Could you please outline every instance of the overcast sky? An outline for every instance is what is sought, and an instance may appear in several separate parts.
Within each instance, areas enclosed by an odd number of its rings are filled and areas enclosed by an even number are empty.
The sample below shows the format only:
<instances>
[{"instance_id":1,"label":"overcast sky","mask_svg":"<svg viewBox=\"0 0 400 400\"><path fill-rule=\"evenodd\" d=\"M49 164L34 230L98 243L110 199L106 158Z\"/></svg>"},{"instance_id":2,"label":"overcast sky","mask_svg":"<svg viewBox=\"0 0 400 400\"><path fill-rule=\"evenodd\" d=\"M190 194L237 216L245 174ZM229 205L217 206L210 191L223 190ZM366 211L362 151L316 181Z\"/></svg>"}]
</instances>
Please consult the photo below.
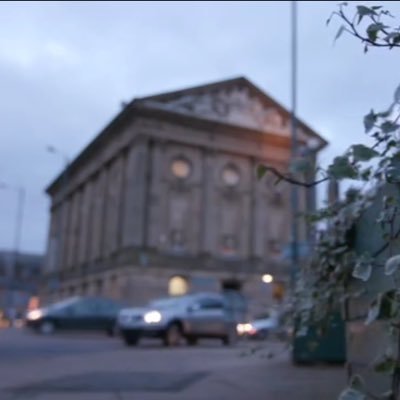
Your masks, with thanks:
<instances>
[{"instance_id":1,"label":"overcast sky","mask_svg":"<svg viewBox=\"0 0 400 400\"><path fill-rule=\"evenodd\" d=\"M1 2L0 9L0 119L1 128L0 165L0 181L13 185L21 185L27 190L21 247L24 251L41 252L45 251L49 203L43 189L62 169L64 160L59 156L46 152L46 145L53 145L72 158L119 112L121 102L137 97L243 75L286 106L290 106L290 10L288 2L214 2L184 3L72 2L34 3ZM320 160L325 164L336 154L346 149L351 143L365 140L361 118L372 108L383 108L391 101L394 88L400 83L400 51L374 50L365 55L358 40L343 36L333 47L333 41L339 21L326 28L326 19L335 7L335 2L299 2L299 79L298 110L300 117L332 143ZM1 189L0 194L0 248L12 249L15 229L16 197L14 191ZM400 6L397 2L386 6L396 15L400 15Z\"/></svg>"}]
</instances>

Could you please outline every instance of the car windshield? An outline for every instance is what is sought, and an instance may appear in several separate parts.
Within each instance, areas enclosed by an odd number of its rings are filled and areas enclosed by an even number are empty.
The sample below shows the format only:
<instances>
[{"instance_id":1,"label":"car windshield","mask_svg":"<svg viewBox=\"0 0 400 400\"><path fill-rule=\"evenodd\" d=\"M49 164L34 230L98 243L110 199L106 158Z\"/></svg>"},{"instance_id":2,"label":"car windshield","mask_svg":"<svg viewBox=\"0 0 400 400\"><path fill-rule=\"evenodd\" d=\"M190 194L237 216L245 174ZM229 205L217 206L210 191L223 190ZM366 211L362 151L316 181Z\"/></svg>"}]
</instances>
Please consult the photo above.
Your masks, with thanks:
<instances>
[{"instance_id":1,"label":"car windshield","mask_svg":"<svg viewBox=\"0 0 400 400\"><path fill-rule=\"evenodd\" d=\"M266 312L268 313L264 313L256 315L254 319L257 320L262 320L271 318L271 317L270 313Z\"/></svg>"},{"instance_id":2,"label":"car windshield","mask_svg":"<svg viewBox=\"0 0 400 400\"><path fill-rule=\"evenodd\" d=\"M157 308L161 309L172 308L178 306L183 303L182 302L183 298L181 297L179 298L167 298L155 300L149 303L149 306L153 308Z\"/></svg>"},{"instance_id":3,"label":"car windshield","mask_svg":"<svg viewBox=\"0 0 400 400\"><path fill-rule=\"evenodd\" d=\"M77 303L80 299L79 297L72 297L74 298L69 298L53 304L50 305L46 308L53 310L58 310L73 304Z\"/></svg>"}]
</instances>

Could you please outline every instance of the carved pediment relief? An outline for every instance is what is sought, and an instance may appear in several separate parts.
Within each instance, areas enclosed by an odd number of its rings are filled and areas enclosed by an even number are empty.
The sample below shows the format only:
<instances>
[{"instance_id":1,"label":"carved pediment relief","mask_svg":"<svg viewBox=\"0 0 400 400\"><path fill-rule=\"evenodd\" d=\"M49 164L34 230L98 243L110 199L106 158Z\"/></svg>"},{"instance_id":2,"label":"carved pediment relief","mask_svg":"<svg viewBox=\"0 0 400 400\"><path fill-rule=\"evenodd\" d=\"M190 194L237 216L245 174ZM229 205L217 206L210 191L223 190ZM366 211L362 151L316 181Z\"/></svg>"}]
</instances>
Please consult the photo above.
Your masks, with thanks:
<instances>
[{"instance_id":1,"label":"carved pediment relief","mask_svg":"<svg viewBox=\"0 0 400 400\"><path fill-rule=\"evenodd\" d=\"M291 133L291 127L290 114L279 104L245 78L234 79L158 95L140 99L142 105L152 108L166 110L173 112L234 125L241 127L253 129L267 133L271 133L288 137ZM298 127L298 136L300 140L308 140L313 134L300 123ZM324 144L322 138L317 138L320 143Z\"/></svg>"},{"instance_id":2,"label":"carved pediment relief","mask_svg":"<svg viewBox=\"0 0 400 400\"><path fill-rule=\"evenodd\" d=\"M267 108L259 98L251 95L247 87L236 87L218 91L193 94L187 94L177 99L165 102L163 106L174 111L182 112L206 118L263 131L276 130L284 132L288 130L288 125L284 120L277 108Z\"/></svg>"}]
</instances>

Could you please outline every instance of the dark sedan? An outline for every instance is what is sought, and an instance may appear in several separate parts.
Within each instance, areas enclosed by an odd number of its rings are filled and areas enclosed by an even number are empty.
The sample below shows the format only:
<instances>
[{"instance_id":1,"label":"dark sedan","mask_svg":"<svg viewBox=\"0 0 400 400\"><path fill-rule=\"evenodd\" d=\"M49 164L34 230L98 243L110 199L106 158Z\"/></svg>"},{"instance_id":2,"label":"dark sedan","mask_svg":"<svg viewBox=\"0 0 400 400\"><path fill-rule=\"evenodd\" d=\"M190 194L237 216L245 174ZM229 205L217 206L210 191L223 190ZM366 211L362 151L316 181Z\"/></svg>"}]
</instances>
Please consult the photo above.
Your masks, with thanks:
<instances>
[{"instance_id":1,"label":"dark sedan","mask_svg":"<svg viewBox=\"0 0 400 400\"><path fill-rule=\"evenodd\" d=\"M83 331L103 331L110 335L115 334L116 320L118 313L122 306L111 300L105 298L95 297L77 297L69 298L54 304L28 312L26 319L26 326L42 334L51 334L57 331L63 330L68 331L76 330Z\"/></svg>"}]
</instances>

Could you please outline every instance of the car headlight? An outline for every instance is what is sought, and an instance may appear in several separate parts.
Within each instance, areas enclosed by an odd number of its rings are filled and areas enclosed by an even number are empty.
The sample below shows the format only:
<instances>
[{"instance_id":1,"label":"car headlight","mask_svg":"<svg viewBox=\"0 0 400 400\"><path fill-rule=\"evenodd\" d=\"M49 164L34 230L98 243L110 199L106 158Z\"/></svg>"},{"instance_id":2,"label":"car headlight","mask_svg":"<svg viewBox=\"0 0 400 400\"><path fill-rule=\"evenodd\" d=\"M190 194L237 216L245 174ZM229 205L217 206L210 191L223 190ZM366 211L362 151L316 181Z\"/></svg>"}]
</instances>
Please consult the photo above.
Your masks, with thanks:
<instances>
[{"instance_id":1,"label":"car headlight","mask_svg":"<svg viewBox=\"0 0 400 400\"><path fill-rule=\"evenodd\" d=\"M238 324L237 327L237 331L239 335L244 335L242 334L248 333L252 331L254 331L254 327L250 323L247 323L243 324Z\"/></svg>"},{"instance_id":2,"label":"car headlight","mask_svg":"<svg viewBox=\"0 0 400 400\"><path fill-rule=\"evenodd\" d=\"M161 321L162 317L161 313L157 311L150 311L145 314L144 317L143 316L145 322L149 324L155 323L159 323Z\"/></svg>"},{"instance_id":3,"label":"car headlight","mask_svg":"<svg viewBox=\"0 0 400 400\"><path fill-rule=\"evenodd\" d=\"M35 310L33 310L29 312L28 311L27 318L29 320L35 320L40 319L43 315L43 311L39 309Z\"/></svg>"}]
</instances>

